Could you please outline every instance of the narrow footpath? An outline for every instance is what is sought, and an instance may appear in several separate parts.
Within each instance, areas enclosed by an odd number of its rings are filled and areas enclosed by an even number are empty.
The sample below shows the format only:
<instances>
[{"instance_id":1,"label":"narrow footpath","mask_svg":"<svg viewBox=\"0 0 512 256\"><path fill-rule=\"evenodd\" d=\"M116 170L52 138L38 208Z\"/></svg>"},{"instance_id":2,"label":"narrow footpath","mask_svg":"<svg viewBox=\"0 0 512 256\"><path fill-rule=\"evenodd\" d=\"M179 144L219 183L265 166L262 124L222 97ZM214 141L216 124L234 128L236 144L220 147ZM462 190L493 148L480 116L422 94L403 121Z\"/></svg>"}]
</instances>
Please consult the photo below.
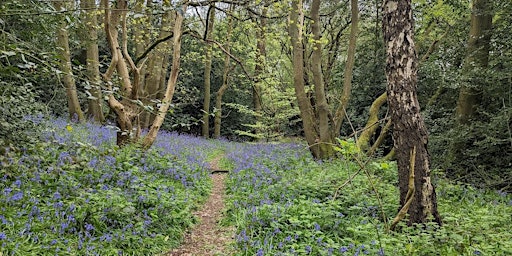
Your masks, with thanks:
<instances>
[{"instance_id":1,"label":"narrow footpath","mask_svg":"<svg viewBox=\"0 0 512 256\"><path fill-rule=\"evenodd\" d=\"M223 155L220 155L210 162L210 169L214 172L211 176L213 183L212 191L204 206L193 214L199 219L199 223L186 233L184 240L181 246L164 255L171 256L227 256L235 254L232 247L234 233L233 229L229 227L222 227L218 224L222 217L222 212L225 206L224 200L225 192L225 187L224 182L226 175L225 173L217 173L214 171L220 171L219 166L219 162Z\"/></svg>"}]
</instances>

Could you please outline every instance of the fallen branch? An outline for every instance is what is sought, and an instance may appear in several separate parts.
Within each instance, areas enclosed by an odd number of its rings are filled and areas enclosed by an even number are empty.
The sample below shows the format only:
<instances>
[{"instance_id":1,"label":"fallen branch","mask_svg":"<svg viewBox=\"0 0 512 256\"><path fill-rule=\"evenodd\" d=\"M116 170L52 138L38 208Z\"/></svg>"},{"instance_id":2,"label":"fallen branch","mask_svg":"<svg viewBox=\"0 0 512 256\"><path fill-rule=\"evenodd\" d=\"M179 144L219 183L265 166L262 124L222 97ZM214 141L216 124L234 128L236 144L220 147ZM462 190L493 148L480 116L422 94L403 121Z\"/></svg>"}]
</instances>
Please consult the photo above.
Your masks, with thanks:
<instances>
[{"instance_id":1,"label":"fallen branch","mask_svg":"<svg viewBox=\"0 0 512 256\"><path fill-rule=\"evenodd\" d=\"M408 191L406 197L406 202L397 215L393 220L391 225L390 226L390 230L394 230L394 229L399 222L404 219L414 198L415 190L415 183L414 185L415 173L414 175L415 165L416 147L414 147L411 151L409 178Z\"/></svg>"}]
</instances>

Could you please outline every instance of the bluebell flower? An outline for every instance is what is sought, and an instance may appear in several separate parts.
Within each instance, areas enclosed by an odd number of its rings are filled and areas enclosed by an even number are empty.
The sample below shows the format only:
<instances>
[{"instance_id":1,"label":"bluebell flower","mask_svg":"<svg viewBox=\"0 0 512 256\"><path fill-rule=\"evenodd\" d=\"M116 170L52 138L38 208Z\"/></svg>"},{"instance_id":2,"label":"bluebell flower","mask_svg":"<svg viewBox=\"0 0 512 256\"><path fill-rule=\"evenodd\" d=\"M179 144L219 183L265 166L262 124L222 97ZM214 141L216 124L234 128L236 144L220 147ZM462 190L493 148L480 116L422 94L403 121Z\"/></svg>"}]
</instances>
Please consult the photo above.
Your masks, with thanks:
<instances>
[{"instance_id":1,"label":"bluebell flower","mask_svg":"<svg viewBox=\"0 0 512 256\"><path fill-rule=\"evenodd\" d=\"M17 201L23 199L24 194L22 193L24 192L20 191L16 193L9 199L12 201Z\"/></svg>"},{"instance_id":2,"label":"bluebell flower","mask_svg":"<svg viewBox=\"0 0 512 256\"><path fill-rule=\"evenodd\" d=\"M311 246L309 245L308 244L305 248L307 254L310 254L312 250Z\"/></svg>"},{"instance_id":3,"label":"bluebell flower","mask_svg":"<svg viewBox=\"0 0 512 256\"><path fill-rule=\"evenodd\" d=\"M7 237L5 233L4 232L0 232L0 240L5 240Z\"/></svg>"}]
</instances>

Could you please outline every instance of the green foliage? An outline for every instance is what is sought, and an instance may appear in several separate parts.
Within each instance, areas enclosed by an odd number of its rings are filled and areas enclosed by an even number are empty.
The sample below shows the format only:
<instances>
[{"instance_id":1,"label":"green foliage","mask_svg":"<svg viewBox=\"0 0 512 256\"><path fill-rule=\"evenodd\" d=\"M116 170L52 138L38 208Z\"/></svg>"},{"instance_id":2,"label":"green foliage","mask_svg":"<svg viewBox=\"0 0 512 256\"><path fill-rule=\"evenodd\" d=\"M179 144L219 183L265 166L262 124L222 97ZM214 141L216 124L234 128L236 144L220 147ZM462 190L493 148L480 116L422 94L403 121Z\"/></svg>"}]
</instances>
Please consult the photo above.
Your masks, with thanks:
<instances>
[{"instance_id":1,"label":"green foliage","mask_svg":"<svg viewBox=\"0 0 512 256\"><path fill-rule=\"evenodd\" d=\"M27 143L35 139L30 137L37 133L36 125L26 119L30 116L35 116L43 112L44 106L37 101L37 94L31 88L30 84L19 86L8 84L0 80L0 146L11 144Z\"/></svg>"},{"instance_id":2,"label":"green foliage","mask_svg":"<svg viewBox=\"0 0 512 256\"><path fill-rule=\"evenodd\" d=\"M509 255L512 251L511 235L509 231L512 212L512 197L506 193L480 189L464 184L454 184L440 177L434 177L439 207L444 223L440 228L433 222L420 227L408 227L402 223L399 232L388 232L387 224L398 211L398 188L394 185L398 180L395 162L375 162L368 165L368 176L358 170L358 165L346 160L335 160L328 162L313 162L307 155L297 154L297 148L278 147L271 151L263 150L261 145L248 146L230 158L235 165L227 185L230 196L229 207L229 222L237 227L237 245L240 251L237 255L355 255L363 254L378 255ZM375 187L370 186L369 177L374 181ZM249 153L260 151L264 153Z\"/></svg>"}]
</instances>

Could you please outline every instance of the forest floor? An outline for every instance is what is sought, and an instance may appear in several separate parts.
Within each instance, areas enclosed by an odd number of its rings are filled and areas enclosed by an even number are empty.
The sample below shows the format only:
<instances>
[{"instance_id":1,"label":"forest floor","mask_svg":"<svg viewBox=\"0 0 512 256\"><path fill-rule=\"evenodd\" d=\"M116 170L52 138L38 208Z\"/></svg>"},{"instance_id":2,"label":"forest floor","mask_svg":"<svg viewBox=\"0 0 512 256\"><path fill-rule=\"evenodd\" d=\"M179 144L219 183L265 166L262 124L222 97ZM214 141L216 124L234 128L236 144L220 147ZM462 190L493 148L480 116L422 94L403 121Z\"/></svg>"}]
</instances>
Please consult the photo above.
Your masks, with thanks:
<instances>
[{"instance_id":1,"label":"forest floor","mask_svg":"<svg viewBox=\"0 0 512 256\"><path fill-rule=\"evenodd\" d=\"M222 217L222 212L224 208L225 186L224 182L226 175L225 173L213 173L211 176L213 183L213 187L210 195L204 205L197 211L193 214L199 219L199 223L186 233L184 240L181 246L164 255L171 256L219 256L232 255L234 252L232 246L234 239L234 231L232 227L222 227L219 223ZM220 171L219 162L223 155L219 155L209 163L209 167L213 172Z\"/></svg>"}]
</instances>

